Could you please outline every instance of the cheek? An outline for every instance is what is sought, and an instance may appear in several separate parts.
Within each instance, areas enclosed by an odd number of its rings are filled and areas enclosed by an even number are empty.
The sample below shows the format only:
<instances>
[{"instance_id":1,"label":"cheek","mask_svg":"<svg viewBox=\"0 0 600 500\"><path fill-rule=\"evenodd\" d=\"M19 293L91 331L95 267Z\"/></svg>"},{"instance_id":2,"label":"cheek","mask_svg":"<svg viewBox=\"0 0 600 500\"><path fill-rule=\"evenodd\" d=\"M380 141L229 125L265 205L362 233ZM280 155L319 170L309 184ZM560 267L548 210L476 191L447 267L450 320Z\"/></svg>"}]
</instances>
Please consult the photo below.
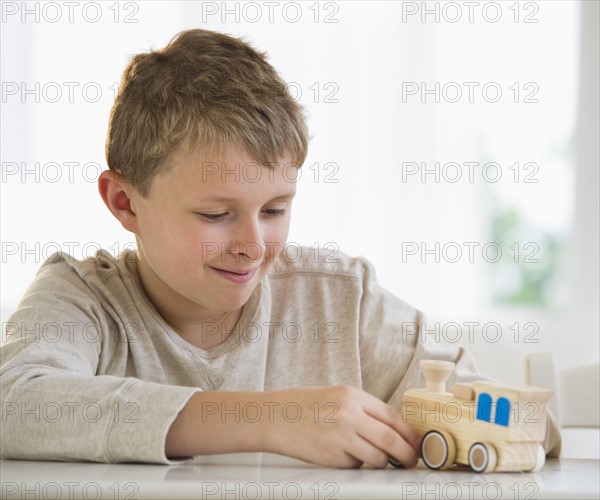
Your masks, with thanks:
<instances>
[{"instance_id":1,"label":"cheek","mask_svg":"<svg viewBox=\"0 0 600 500\"><path fill-rule=\"evenodd\" d=\"M142 239L146 244L147 251L153 254L154 258L163 261L167 261L166 267L174 272L185 272L186 267L197 263L202 260L202 255L210 246L208 242L215 241L214 237L196 221L180 218L174 218L165 213L144 222L142 232Z\"/></svg>"},{"instance_id":2,"label":"cheek","mask_svg":"<svg viewBox=\"0 0 600 500\"><path fill-rule=\"evenodd\" d=\"M138 213L139 223L142 238L148 240L152 240L154 245L163 246L177 239L178 228L182 225L171 214L164 209L159 209L149 206Z\"/></svg>"},{"instance_id":3,"label":"cheek","mask_svg":"<svg viewBox=\"0 0 600 500\"><path fill-rule=\"evenodd\" d=\"M287 237L289 233L289 218L285 222L269 227L266 231L264 236L265 250L270 261L272 262L283 250L287 241Z\"/></svg>"},{"instance_id":4,"label":"cheek","mask_svg":"<svg viewBox=\"0 0 600 500\"><path fill-rule=\"evenodd\" d=\"M183 251L197 263L205 263L213 261L225 252L227 247L228 233L223 227L218 224L204 224L198 222L195 224L189 225L182 234L183 242L181 247Z\"/></svg>"}]
</instances>

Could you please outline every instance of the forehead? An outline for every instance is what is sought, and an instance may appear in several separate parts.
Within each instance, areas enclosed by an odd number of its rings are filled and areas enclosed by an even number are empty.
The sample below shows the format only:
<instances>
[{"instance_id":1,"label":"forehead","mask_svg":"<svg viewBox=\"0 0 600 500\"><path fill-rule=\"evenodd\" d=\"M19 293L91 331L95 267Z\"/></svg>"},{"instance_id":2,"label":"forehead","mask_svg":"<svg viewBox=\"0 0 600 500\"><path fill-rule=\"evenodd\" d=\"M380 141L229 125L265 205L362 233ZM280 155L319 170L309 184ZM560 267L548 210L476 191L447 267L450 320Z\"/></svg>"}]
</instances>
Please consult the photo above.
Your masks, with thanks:
<instances>
[{"instance_id":1,"label":"forehead","mask_svg":"<svg viewBox=\"0 0 600 500\"><path fill-rule=\"evenodd\" d=\"M233 146L229 146L219 153L181 153L174 156L170 163L169 168L159 175L165 188L176 189L178 196L184 196L188 193L197 194L202 194L204 198L219 201L226 201L250 195L256 193L283 195L289 195L295 193L295 186L298 175L298 170L287 153L270 165L263 165L243 150Z\"/></svg>"}]
</instances>

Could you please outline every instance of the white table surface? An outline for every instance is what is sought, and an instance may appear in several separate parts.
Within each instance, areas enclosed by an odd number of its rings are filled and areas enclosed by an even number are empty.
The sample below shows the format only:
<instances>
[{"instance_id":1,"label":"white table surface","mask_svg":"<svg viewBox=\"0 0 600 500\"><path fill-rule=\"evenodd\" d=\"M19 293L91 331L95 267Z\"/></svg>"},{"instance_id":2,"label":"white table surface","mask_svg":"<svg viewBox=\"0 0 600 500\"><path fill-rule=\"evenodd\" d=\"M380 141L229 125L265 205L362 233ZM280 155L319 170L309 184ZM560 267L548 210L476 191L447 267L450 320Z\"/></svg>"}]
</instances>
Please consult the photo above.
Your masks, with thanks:
<instances>
[{"instance_id":1,"label":"white table surface","mask_svg":"<svg viewBox=\"0 0 600 500\"><path fill-rule=\"evenodd\" d=\"M390 467L383 469L345 469L323 468L287 457L265 453L247 453L198 457L190 464L172 466L147 464L114 464L4 460L0 461L1 494L3 499L73 499L77 498L98 499L156 499L235 498L264 500L273 498L306 499L388 498L427 499L483 498L488 499L598 499L600 495L600 464L598 460L580 459L548 460L543 469L536 473L505 473L475 474L468 469L434 472L424 467L421 461L416 469L403 470Z\"/></svg>"}]
</instances>

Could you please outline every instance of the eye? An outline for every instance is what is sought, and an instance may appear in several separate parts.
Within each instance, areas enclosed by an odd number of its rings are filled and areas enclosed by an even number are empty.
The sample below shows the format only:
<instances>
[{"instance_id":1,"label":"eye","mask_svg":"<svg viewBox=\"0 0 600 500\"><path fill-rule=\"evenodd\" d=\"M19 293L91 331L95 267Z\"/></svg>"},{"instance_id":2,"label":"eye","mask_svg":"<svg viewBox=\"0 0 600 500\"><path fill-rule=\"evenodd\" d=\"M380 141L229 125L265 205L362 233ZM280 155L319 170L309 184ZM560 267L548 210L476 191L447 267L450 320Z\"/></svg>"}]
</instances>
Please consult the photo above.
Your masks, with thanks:
<instances>
[{"instance_id":1,"label":"eye","mask_svg":"<svg viewBox=\"0 0 600 500\"><path fill-rule=\"evenodd\" d=\"M265 212L268 213L269 216L276 217L282 216L285 214L286 210L284 209L266 209Z\"/></svg>"},{"instance_id":2,"label":"eye","mask_svg":"<svg viewBox=\"0 0 600 500\"><path fill-rule=\"evenodd\" d=\"M227 214L228 213L218 214L210 214L198 213L198 215L210 221L221 221Z\"/></svg>"}]
</instances>

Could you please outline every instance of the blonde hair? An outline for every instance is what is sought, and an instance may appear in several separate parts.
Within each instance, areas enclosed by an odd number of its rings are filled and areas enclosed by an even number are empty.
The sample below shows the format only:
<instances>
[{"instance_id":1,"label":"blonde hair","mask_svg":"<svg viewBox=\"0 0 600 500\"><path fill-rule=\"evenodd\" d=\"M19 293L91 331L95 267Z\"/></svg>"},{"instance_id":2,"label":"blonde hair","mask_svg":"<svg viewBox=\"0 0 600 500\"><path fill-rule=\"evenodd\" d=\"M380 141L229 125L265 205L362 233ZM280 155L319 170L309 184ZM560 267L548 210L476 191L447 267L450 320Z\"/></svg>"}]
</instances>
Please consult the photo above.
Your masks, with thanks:
<instances>
[{"instance_id":1,"label":"blonde hair","mask_svg":"<svg viewBox=\"0 0 600 500\"><path fill-rule=\"evenodd\" d=\"M111 111L106 146L106 157L109 168L120 173L145 197L155 175L167 168L172 155L181 152L194 152L203 154L220 153L229 145L240 147L250 156L262 164L274 163L285 154L290 154L295 167L301 167L306 158L309 138L303 107L292 98L285 83L266 59L266 53L257 51L244 41L221 33L199 29L193 29L178 33L164 49L134 55L123 73L116 99Z\"/></svg>"}]
</instances>

